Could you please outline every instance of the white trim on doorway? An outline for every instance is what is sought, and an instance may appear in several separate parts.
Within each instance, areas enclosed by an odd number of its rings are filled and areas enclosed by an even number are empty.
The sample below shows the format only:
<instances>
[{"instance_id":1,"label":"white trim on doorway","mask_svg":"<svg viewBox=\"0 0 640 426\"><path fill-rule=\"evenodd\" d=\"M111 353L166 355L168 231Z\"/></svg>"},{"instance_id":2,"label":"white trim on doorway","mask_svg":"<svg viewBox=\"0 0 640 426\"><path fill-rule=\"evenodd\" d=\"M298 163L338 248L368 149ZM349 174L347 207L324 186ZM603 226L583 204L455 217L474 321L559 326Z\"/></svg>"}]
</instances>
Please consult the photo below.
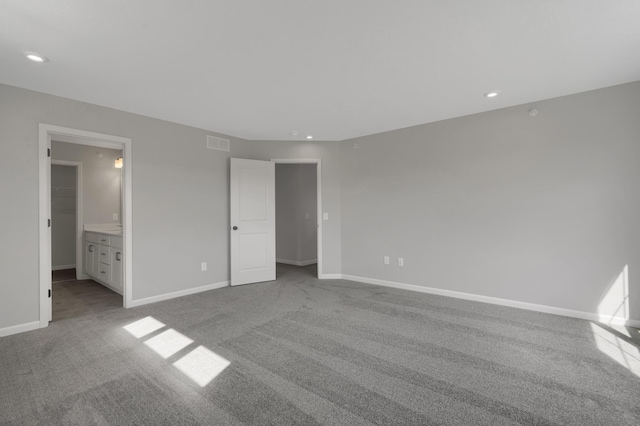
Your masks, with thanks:
<instances>
[{"instance_id":1,"label":"white trim on doorway","mask_svg":"<svg viewBox=\"0 0 640 426\"><path fill-rule=\"evenodd\" d=\"M330 277L323 273L323 250L322 252L323 244L323 229L322 222L323 224L322 197L322 184L321 159L307 158L272 158L271 161L277 164L316 164L317 172L317 251L317 271L319 279L326 279Z\"/></svg>"},{"instance_id":2,"label":"white trim on doorway","mask_svg":"<svg viewBox=\"0 0 640 426\"><path fill-rule=\"evenodd\" d=\"M122 176L123 182L123 237L125 253L124 276L124 293L123 304L125 308L132 306L133 284L132 215L132 140L129 138L40 123L39 130L39 254L39 327L44 327L48 326L51 314L51 300L48 293L51 288L51 234L49 225L50 215L50 181L51 177L48 151L51 145L51 137L55 134L56 140L93 146L119 149L123 150L124 163Z\"/></svg>"},{"instance_id":3,"label":"white trim on doorway","mask_svg":"<svg viewBox=\"0 0 640 426\"><path fill-rule=\"evenodd\" d=\"M83 255L83 245L82 241L83 231L83 184L82 179L83 173L82 162L69 161L65 160L57 160L51 159L51 165L56 165L67 166L76 168L76 239L76 264L72 266L70 265L52 267L52 270L57 270L75 268L76 270L76 279L80 280L89 277L84 274Z\"/></svg>"}]
</instances>

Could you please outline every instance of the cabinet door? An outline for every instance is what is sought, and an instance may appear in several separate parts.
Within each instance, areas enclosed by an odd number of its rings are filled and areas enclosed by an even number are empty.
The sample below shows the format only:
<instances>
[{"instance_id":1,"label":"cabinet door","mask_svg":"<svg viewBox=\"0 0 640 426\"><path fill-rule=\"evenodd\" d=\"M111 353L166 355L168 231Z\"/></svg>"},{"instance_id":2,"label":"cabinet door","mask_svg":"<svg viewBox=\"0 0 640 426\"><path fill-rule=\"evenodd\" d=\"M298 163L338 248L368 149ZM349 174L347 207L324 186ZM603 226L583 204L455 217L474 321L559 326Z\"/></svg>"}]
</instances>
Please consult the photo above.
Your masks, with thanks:
<instances>
[{"instance_id":1,"label":"cabinet door","mask_svg":"<svg viewBox=\"0 0 640 426\"><path fill-rule=\"evenodd\" d=\"M93 276L99 279L101 279L100 274L100 245L96 244L93 244L94 248L93 249L94 255L92 261L93 262L92 267Z\"/></svg>"},{"instance_id":2,"label":"cabinet door","mask_svg":"<svg viewBox=\"0 0 640 426\"><path fill-rule=\"evenodd\" d=\"M121 293L123 289L123 255L122 250L112 247L111 250L111 279L110 284Z\"/></svg>"},{"instance_id":3,"label":"cabinet door","mask_svg":"<svg viewBox=\"0 0 640 426\"><path fill-rule=\"evenodd\" d=\"M85 242L85 271L88 275L96 277L96 265L98 247L98 244L91 242Z\"/></svg>"}]
</instances>

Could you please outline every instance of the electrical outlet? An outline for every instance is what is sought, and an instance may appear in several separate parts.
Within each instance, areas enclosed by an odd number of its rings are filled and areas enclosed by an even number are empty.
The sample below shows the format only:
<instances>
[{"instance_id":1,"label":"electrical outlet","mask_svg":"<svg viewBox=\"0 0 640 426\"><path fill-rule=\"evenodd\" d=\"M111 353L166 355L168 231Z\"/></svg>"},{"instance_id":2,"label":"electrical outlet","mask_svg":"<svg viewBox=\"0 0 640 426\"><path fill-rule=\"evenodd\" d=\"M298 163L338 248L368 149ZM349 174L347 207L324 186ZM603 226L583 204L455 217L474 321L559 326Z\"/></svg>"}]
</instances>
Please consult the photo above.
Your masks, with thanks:
<instances>
[{"instance_id":1,"label":"electrical outlet","mask_svg":"<svg viewBox=\"0 0 640 426\"><path fill-rule=\"evenodd\" d=\"M402 258L398 258L398 266L402 266L400 267L404 266L404 259Z\"/></svg>"},{"instance_id":2,"label":"electrical outlet","mask_svg":"<svg viewBox=\"0 0 640 426\"><path fill-rule=\"evenodd\" d=\"M207 262L202 262L201 265L201 271L207 271Z\"/></svg>"},{"instance_id":3,"label":"electrical outlet","mask_svg":"<svg viewBox=\"0 0 640 426\"><path fill-rule=\"evenodd\" d=\"M389 265L390 264L390 260L389 256L384 256L384 263L385 265Z\"/></svg>"}]
</instances>

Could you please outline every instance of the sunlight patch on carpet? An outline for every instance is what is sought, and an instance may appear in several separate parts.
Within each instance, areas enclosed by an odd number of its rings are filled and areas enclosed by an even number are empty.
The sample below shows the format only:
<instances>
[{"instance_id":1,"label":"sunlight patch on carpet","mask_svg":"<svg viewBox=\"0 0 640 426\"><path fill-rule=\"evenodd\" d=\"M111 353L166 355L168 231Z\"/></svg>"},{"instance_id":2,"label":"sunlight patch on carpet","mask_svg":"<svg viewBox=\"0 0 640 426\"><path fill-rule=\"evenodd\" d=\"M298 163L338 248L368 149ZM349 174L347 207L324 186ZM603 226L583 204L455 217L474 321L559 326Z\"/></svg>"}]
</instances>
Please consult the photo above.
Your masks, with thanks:
<instances>
[{"instance_id":1,"label":"sunlight patch on carpet","mask_svg":"<svg viewBox=\"0 0 640 426\"><path fill-rule=\"evenodd\" d=\"M196 383L202 387L206 386L210 382L224 370L230 363L229 361L204 347L200 346L173 364L177 368Z\"/></svg>"},{"instance_id":2,"label":"sunlight patch on carpet","mask_svg":"<svg viewBox=\"0 0 640 426\"><path fill-rule=\"evenodd\" d=\"M151 333L160 329L166 325L150 316L134 322L123 327L127 331L135 337L140 338Z\"/></svg>"},{"instance_id":3,"label":"sunlight patch on carpet","mask_svg":"<svg viewBox=\"0 0 640 426\"><path fill-rule=\"evenodd\" d=\"M169 329L159 334L144 342L144 344L151 348L163 358L166 359L193 343L193 340L187 337L173 329Z\"/></svg>"},{"instance_id":4,"label":"sunlight patch on carpet","mask_svg":"<svg viewBox=\"0 0 640 426\"><path fill-rule=\"evenodd\" d=\"M591 323L591 327L597 348L602 352L640 378L640 350L634 345L617 336L596 323Z\"/></svg>"}]
</instances>

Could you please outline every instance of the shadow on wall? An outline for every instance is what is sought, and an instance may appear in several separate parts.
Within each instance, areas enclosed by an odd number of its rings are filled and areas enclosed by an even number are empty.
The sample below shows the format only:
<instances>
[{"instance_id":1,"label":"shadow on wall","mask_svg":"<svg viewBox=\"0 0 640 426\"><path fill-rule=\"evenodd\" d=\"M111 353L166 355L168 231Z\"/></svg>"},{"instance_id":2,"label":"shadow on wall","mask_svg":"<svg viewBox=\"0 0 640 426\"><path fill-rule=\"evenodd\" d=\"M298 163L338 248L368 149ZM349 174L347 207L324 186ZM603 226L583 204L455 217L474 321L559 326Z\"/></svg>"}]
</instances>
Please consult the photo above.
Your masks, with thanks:
<instances>
[{"instance_id":1,"label":"shadow on wall","mask_svg":"<svg viewBox=\"0 0 640 426\"><path fill-rule=\"evenodd\" d=\"M629 294L629 267L625 265L603 294L598 306L599 322L591 322L591 330L598 349L640 378L640 330L623 325L630 319Z\"/></svg>"}]
</instances>

